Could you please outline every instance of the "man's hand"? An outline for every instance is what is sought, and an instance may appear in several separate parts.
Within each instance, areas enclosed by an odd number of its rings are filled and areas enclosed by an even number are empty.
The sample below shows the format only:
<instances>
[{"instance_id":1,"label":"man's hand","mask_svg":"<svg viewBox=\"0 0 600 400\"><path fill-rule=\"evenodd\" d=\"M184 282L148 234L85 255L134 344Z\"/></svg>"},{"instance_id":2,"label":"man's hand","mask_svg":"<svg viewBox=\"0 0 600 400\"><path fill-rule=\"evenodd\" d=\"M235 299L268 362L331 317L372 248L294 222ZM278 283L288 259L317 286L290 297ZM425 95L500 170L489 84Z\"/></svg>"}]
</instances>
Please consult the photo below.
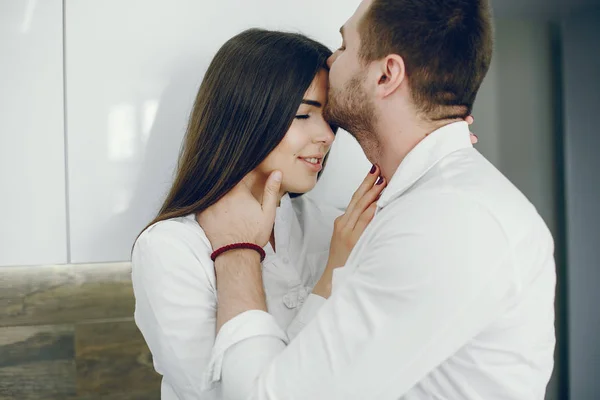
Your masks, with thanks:
<instances>
[{"instance_id":1,"label":"man's hand","mask_svg":"<svg viewBox=\"0 0 600 400\"><path fill-rule=\"evenodd\" d=\"M282 175L281 171L274 171L267 180L263 196L262 203L255 199L246 184L243 180L215 204L211 206L197 216L197 220L207 236L215 250L226 245L243 242L253 243L263 247L268 243L273 227L279 196Z\"/></svg>"}]
</instances>

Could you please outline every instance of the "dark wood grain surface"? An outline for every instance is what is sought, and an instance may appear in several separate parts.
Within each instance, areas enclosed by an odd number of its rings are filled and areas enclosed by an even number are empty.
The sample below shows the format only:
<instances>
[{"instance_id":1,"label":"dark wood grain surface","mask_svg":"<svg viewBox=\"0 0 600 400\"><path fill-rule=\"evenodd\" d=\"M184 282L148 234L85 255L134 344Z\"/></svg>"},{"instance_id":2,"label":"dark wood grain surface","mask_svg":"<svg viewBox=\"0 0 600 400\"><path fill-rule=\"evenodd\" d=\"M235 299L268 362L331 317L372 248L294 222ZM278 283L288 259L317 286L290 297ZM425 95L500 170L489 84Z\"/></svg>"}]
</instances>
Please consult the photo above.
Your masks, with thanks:
<instances>
[{"instance_id":1,"label":"dark wood grain surface","mask_svg":"<svg viewBox=\"0 0 600 400\"><path fill-rule=\"evenodd\" d=\"M130 263L108 264L0 268L0 400L149 400L160 399L160 376L154 371L151 355L133 320L134 300L130 277Z\"/></svg>"}]
</instances>

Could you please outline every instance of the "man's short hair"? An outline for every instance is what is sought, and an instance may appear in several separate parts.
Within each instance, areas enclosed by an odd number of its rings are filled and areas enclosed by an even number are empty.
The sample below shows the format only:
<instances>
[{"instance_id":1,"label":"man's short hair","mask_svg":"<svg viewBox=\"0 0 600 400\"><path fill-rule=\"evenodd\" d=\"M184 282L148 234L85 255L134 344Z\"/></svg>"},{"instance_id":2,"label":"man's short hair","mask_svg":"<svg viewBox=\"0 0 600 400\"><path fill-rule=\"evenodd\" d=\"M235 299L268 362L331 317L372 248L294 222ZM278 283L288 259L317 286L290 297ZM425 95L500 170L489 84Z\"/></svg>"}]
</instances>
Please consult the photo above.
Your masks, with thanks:
<instances>
[{"instance_id":1,"label":"man's short hair","mask_svg":"<svg viewBox=\"0 0 600 400\"><path fill-rule=\"evenodd\" d=\"M487 0L374 0L360 23L359 30L361 41L360 56L364 63L381 59L390 54L397 54L403 57L414 103L428 119L437 120L449 118L464 118L471 113L477 92L489 68L491 60L493 44L493 33L490 7Z\"/></svg>"}]
</instances>

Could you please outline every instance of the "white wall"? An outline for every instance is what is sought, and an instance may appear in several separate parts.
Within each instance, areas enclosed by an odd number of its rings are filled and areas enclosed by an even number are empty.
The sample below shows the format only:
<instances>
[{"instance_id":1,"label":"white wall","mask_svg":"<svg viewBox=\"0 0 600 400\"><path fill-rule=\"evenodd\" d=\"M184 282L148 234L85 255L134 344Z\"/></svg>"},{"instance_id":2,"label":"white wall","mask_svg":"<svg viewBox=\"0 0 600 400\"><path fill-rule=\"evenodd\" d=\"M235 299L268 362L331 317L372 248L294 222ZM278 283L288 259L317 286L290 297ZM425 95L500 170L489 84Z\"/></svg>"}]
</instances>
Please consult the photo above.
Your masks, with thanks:
<instances>
[{"instance_id":1,"label":"white wall","mask_svg":"<svg viewBox=\"0 0 600 400\"><path fill-rule=\"evenodd\" d=\"M0 1L0 249L0 266L61 263L67 263L67 236L63 107L63 71L62 4L61 0L29 1Z\"/></svg>"}]
</instances>

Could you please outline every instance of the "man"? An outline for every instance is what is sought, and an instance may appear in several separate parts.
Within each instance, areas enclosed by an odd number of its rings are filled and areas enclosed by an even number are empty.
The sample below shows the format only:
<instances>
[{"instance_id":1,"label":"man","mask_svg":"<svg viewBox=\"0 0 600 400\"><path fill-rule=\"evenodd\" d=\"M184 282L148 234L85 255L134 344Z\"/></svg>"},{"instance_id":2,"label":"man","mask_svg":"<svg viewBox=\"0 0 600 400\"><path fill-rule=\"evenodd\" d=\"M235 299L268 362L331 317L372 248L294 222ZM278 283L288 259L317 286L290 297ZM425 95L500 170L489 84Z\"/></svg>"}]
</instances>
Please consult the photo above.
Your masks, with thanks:
<instances>
[{"instance_id":1,"label":"man","mask_svg":"<svg viewBox=\"0 0 600 400\"><path fill-rule=\"evenodd\" d=\"M330 59L330 95L327 113L330 120L355 135L370 161L379 166L388 185L377 203L377 213L343 266L333 271L332 285L320 285L318 295L313 294L312 306L302 310L306 326L286 347L288 339L266 311L258 255L252 250L228 251L215 260L219 295L218 316L220 325L207 382L221 380L225 399L542 399L553 367L555 276L552 239L545 224L525 197L471 146L465 117L469 115L478 89L490 64L492 45L491 17L486 0L364 0L342 29L343 45ZM267 183L262 205L237 189L228 197L245 205L220 211L228 202L219 202L204 214L203 226L213 244L261 241L273 217L280 173L275 172Z\"/></svg>"}]
</instances>

